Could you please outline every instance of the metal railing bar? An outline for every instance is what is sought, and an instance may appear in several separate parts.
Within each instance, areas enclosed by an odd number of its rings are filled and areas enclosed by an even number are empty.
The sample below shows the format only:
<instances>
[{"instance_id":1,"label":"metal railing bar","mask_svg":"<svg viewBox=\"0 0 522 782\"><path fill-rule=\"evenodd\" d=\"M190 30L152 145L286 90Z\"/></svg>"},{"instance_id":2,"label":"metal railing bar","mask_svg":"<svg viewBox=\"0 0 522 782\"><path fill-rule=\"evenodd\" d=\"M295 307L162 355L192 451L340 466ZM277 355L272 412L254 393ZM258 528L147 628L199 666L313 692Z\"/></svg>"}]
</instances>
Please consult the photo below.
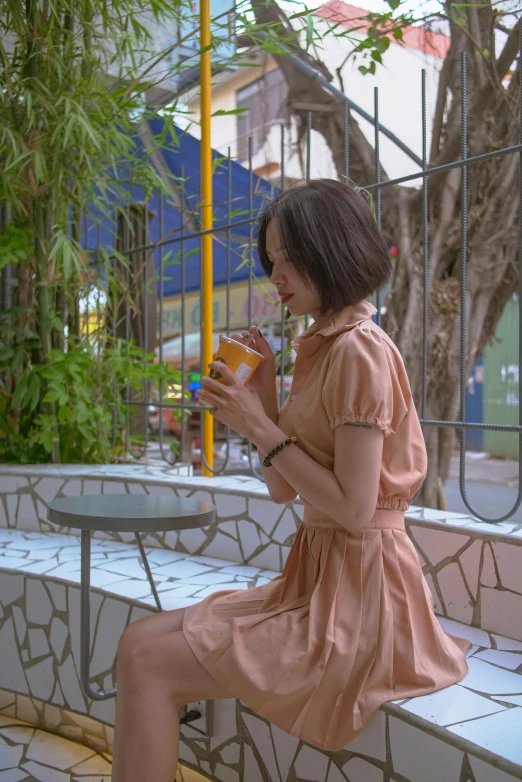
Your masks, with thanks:
<instances>
[{"instance_id":1,"label":"metal railing bar","mask_svg":"<svg viewBox=\"0 0 522 782\"><path fill-rule=\"evenodd\" d=\"M281 313L280 329L281 333L280 348L280 361L279 370L280 380L279 403L279 408L281 408L284 402L284 386L285 364L285 310L283 305L281 305ZM284 125L282 122L280 126L281 138L281 184L280 182L281 192L284 192L285 188L285 150L284 146L285 142L285 130Z\"/></svg>"},{"instance_id":2,"label":"metal railing bar","mask_svg":"<svg viewBox=\"0 0 522 782\"><path fill-rule=\"evenodd\" d=\"M376 184L380 186L381 180L380 142L379 102L379 94L378 87L374 86L374 136L375 158L375 168ZM381 209L381 190L379 186L376 195L376 204L375 217L379 233L382 228ZM382 326L382 293L380 287L376 292L376 304L377 314L376 318L378 326Z\"/></svg>"},{"instance_id":3,"label":"metal railing bar","mask_svg":"<svg viewBox=\"0 0 522 782\"><path fill-rule=\"evenodd\" d=\"M349 122L350 108L348 100L344 100L344 118L343 116L344 123L344 174L346 182L350 181L349 180L349 162L350 158L349 135Z\"/></svg>"},{"instance_id":4,"label":"metal railing bar","mask_svg":"<svg viewBox=\"0 0 522 782\"><path fill-rule=\"evenodd\" d=\"M502 431L514 433L522 432L522 425L493 424L457 421L445 421L433 419L429 419L419 418L421 425L447 427L458 429L470 429L481 430Z\"/></svg>"},{"instance_id":5,"label":"metal railing bar","mask_svg":"<svg viewBox=\"0 0 522 782\"><path fill-rule=\"evenodd\" d=\"M429 303L428 292L429 264L429 241L428 220L429 216L428 207L428 177L423 177L422 202L423 226L423 350L422 360L423 364L422 391L421 418L426 419L427 399L428 350L428 307ZM422 149L423 171L427 170L427 106L426 83L426 70L422 69L421 77L422 125Z\"/></svg>"},{"instance_id":6,"label":"metal railing bar","mask_svg":"<svg viewBox=\"0 0 522 782\"><path fill-rule=\"evenodd\" d=\"M381 181L383 182L365 185L364 190L371 191L401 184L421 178L428 177L449 171L454 169L477 164L496 158L519 152L522 150L522 144L519 143L499 150L495 150L455 161L449 163L419 171L413 174L406 175L393 179Z\"/></svg>"}]
</instances>

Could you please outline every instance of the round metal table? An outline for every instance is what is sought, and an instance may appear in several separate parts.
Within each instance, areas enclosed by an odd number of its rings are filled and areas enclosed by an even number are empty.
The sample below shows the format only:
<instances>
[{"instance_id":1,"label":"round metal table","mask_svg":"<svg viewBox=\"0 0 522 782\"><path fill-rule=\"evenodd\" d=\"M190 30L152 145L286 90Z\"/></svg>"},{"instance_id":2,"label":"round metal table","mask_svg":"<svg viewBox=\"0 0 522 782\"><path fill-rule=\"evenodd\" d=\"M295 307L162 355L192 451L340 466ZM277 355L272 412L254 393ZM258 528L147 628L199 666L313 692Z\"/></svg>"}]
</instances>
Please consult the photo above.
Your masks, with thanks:
<instances>
[{"instance_id":1,"label":"round metal table","mask_svg":"<svg viewBox=\"0 0 522 782\"><path fill-rule=\"evenodd\" d=\"M48 506L47 519L54 524L81 530L81 585L80 628L80 684L85 695L94 700L103 700L115 696L117 689L95 691L90 684L90 538L92 530L108 532L130 532L134 533L158 611L162 608L141 538L139 533L190 529L208 526L215 521L216 507L205 501L199 501L163 495L148 495L112 494L108 495L85 495L60 498L51 501Z\"/></svg>"}]
</instances>

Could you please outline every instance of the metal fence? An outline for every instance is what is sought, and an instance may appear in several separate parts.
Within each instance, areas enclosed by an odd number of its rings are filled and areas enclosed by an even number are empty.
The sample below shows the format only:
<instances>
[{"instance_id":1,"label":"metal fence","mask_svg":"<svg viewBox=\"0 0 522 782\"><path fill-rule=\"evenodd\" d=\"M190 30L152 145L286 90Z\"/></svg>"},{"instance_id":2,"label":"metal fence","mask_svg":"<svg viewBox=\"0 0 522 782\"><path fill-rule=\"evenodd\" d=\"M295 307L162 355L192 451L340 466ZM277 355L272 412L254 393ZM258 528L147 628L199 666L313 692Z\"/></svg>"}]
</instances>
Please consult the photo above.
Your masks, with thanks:
<instances>
[{"instance_id":1,"label":"metal fence","mask_svg":"<svg viewBox=\"0 0 522 782\"><path fill-rule=\"evenodd\" d=\"M467 331L466 291L468 202L467 195L467 172L469 167L507 155L517 155L521 158L519 196L519 222L522 215L522 100L519 144L472 157L467 157L467 103L466 56L463 52L461 58L461 152L459 160L433 168L428 167L427 138L426 72L422 72L422 155L421 166L418 172L391 180L381 180L380 138L384 131L393 140L393 135L382 126L379 117L379 94L375 87L374 114L375 181L366 184L364 189L374 196L376 222L381 229L381 197L385 188L420 181L422 189L423 242L423 353L419 358L423 367L422 396L420 416L423 427L448 427L458 432L460 441L460 460L459 483L462 498L469 511L482 520L500 522L513 516L522 502L522 489L520 479L517 499L511 510L499 519L488 519L471 505L466 488L466 433L471 429L485 429L519 433L519 477L522 473L522 412L517 426L466 422L466 395L468 376L466 363ZM460 416L454 421L431 420L427 416L428 320L428 276L429 254L428 215L429 178L456 168L461 169L461 232L460 326L461 331L460 382ZM187 227L195 214L185 214L185 186L183 180L180 186L181 221L176 228L169 227L169 235L165 236L164 213L165 196L158 196L156 218L159 222L160 241L142 244L138 249L124 248L131 259L134 253L157 253L155 269L158 300L158 361L164 361L164 296L165 252L175 248L180 282L181 326L179 330L181 374L177 397L172 401L165 400L164 388L160 389L159 399L150 399L146 387L143 400L133 400L127 395L127 404L141 406L145 411L146 422L143 445L133 453L139 458L151 454L150 421L153 407L159 411L157 456L172 463L173 458L165 433L164 417L172 410L180 413L179 431L178 435L182 453L177 458L187 456L183 451L187 439L188 415L201 410L196 402L187 398L190 381L186 358L187 331L185 325L187 295L185 285L187 266L195 257L187 258L187 241L201 240L204 232ZM254 232L258 214L254 209L253 137L248 138L248 208L243 216L236 215L212 231L213 236L220 238L227 250L225 293L226 320L222 332L228 335L230 331L231 274L236 263L247 263L248 304L245 327L253 324L254 252ZM280 331L280 404L284 399L284 375L289 359L285 349L286 319L282 308L278 327ZM346 98L344 104L344 178L350 179L349 113L358 109ZM243 259L233 259L231 251L231 233L239 227L248 226ZM309 181L312 155L312 113L308 112L306 127L305 179ZM222 474L231 470L230 450L232 434L227 430L223 444L223 456L213 473ZM286 127L280 124L280 190L286 187ZM247 450L248 469L252 475L261 477L252 447L248 443ZM231 181L231 150L222 164L227 170L229 207L232 206ZM383 295L380 291L376 293L377 323L381 324ZM147 329L149 299L144 297L144 322ZM150 270L145 262L145 289L150 284ZM519 367L522 359L522 337L519 321ZM127 340L129 336L129 309L127 304L125 319ZM522 234L520 234L518 264L522 259ZM522 298L522 282L519 274L519 294ZM198 327L201 332L201 306ZM419 158L412 153L411 158L418 162ZM201 448L201 458L207 469L203 453ZM200 375L204 373L200 359ZM151 336L146 333L145 344Z\"/></svg>"}]
</instances>

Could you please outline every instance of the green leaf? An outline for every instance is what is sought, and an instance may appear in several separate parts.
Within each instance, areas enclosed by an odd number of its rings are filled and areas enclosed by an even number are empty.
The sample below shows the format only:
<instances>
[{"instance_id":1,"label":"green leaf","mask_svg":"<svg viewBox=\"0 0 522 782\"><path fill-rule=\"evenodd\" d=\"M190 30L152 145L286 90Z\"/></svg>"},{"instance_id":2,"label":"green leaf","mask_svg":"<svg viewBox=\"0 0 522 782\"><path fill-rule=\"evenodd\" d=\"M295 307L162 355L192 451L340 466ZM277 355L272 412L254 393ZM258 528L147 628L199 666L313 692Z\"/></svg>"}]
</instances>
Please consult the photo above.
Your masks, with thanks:
<instances>
[{"instance_id":1,"label":"green leaf","mask_svg":"<svg viewBox=\"0 0 522 782\"><path fill-rule=\"evenodd\" d=\"M12 398L11 405L11 409L14 409L19 406L22 408L24 399L28 388L30 370L25 370L17 384Z\"/></svg>"},{"instance_id":2,"label":"green leaf","mask_svg":"<svg viewBox=\"0 0 522 782\"><path fill-rule=\"evenodd\" d=\"M56 401L60 398L62 392L56 391L50 391L45 394L45 395L42 401L43 401L44 404L57 402Z\"/></svg>"},{"instance_id":3,"label":"green leaf","mask_svg":"<svg viewBox=\"0 0 522 782\"><path fill-rule=\"evenodd\" d=\"M314 30L314 22L312 14L308 14L306 21L306 50L308 50L312 44L313 40Z\"/></svg>"}]
</instances>

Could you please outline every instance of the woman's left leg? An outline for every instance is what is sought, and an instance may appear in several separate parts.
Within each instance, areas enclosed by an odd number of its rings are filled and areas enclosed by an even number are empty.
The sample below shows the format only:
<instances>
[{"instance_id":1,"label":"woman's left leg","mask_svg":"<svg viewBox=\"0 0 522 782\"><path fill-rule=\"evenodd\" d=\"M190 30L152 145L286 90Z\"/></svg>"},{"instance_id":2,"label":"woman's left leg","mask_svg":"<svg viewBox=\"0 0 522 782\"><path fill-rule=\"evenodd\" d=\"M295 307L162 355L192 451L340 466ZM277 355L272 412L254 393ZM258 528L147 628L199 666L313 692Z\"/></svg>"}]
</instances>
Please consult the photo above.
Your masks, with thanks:
<instances>
[{"instance_id":1,"label":"woman's left leg","mask_svg":"<svg viewBox=\"0 0 522 782\"><path fill-rule=\"evenodd\" d=\"M179 727L179 711L182 706L195 701L233 697L210 676L193 654L184 637L183 632L179 630L143 640L120 651L118 661L118 707L119 719L116 727L117 737L113 767L112 782L174 782L178 759Z\"/></svg>"}]
</instances>

